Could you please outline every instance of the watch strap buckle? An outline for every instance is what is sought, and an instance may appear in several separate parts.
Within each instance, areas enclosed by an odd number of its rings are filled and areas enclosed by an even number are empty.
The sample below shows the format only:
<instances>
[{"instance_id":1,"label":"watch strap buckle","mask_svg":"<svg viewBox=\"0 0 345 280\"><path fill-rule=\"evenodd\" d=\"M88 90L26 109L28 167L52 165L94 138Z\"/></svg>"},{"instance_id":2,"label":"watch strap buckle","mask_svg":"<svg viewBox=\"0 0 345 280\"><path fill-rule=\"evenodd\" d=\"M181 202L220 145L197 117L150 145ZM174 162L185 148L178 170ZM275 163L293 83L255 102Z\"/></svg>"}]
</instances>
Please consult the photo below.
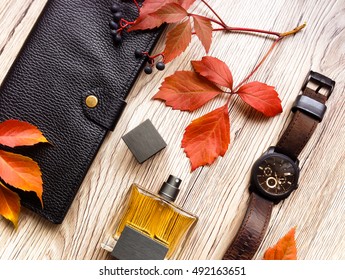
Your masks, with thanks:
<instances>
[{"instance_id":1,"label":"watch strap buckle","mask_svg":"<svg viewBox=\"0 0 345 280\"><path fill-rule=\"evenodd\" d=\"M323 118L327 108L326 105L307 96L303 95L298 95L292 107L292 112L297 112L295 111L299 110L315 119L320 122L321 122Z\"/></svg>"},{"instance_id":2,"label":"watch strap buckle","mask_svg":"<svg viewBox=\"0 0 345 280\"><path fill-rule=\"evenodd\" d=\"M317 72L311 71L310 71L305 80L302 87L302 91L311 83L318 85L315 91L315 92L320 93L320 91L323 87L324 88L328 90L327 96L326 94L327 99L329 98L333 91L335 85L335 81Z\"/></svg>"}]
</instances>

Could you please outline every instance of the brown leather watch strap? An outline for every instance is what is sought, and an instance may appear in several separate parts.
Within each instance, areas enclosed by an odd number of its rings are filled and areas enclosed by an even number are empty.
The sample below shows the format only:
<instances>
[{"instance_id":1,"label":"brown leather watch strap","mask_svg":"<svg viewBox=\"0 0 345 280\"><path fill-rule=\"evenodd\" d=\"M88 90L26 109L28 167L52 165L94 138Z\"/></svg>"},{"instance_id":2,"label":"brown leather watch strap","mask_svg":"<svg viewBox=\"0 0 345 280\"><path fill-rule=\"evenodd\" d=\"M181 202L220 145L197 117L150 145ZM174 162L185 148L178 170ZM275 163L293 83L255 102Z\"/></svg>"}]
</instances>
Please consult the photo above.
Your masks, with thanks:
<instances>
[{"instance_id":1,"label":"brown leather watch strap","mask_svg":"<svg viewBox=\"0 0 345 280\"><path fill-rule=\"evenodd\" d=\"M290 123L278 142L275 149L276 152L284 154L290 157L291 159L296 160L298 156L314 132L316 127L319 122L315 117L309 115L301 111L296 111ZM328 96L322 95L307 87L304 90L303 95L311 98L325 105Z\"/></svg>"},{"instance_id":2,"label":"brown leather watch strap","mask_svg":"<svg viewBox=\"0 0 345 280\"><path fill-rule=\"evenodd\" d=\"M298 96L292 109L295 113L290 123L280 139L277 145L274 149L274 152L284 154L293 160L297 160L298 156L312 135L317 125L322 119L326 109L325 103L333 90L335 82L327 77L315 72L311 71L308 76L302 89L303 94ZM242 223L238 232L230 246L223 257L226 260L248 260L252 258L258 249L266 231L270 218L274 202L264 198L252 192L250 198L249 205ZM329 94L325 95L320 93L320 89L327 89ZM317 85L316 90L312 89L309 84Z\"/></svg>"},{"instance_id":3,"label":"brown leather watch strap","mask_svg":"<svg viewBox=\"0 0 345 280\"><path fill-rule=\"evenodd\" d=\"M247 210L243 221L239 230L232 243L228 249L223 257L223 260L248 260L252 259L258 248L263 238L267 228L271 215L273 204L273 202L267 200L254 193L251 193L248 209Z\"/></svg>"}]
</instances>

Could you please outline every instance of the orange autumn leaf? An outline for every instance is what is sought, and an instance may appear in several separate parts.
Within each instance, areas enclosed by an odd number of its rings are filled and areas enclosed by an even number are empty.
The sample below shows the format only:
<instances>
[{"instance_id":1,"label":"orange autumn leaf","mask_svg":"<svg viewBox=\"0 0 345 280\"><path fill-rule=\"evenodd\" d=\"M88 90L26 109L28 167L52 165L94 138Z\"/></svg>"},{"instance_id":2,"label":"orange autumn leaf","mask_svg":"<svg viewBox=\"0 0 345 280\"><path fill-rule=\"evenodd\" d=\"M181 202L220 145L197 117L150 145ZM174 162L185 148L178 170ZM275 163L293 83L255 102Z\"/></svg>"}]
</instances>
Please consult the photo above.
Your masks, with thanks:
<instances>
[{"instance_id":1,"label":"orange autumn leaf","mask_svg":"<svg viewBox=\"0 0 345 280\"><path fill-rule=\"evenodd\" d=\"M159 92L152 97L155 99L159 99L165 101L167 106L170 106L174 109L182 110L193 111L197 109L202 106L216 96L223 92L223 91L203 77L196 73L191 71L177 71L172 75L166 78L159 89Z\"/></svg>"},{"instance_id":2,"label":"orange autumn leaf","mask_svg":"<svg viewBox=\"0 0 345 280\"><path fill-rule=\"evenodd\" d=\"M212 29L213 31L212 25L210 20L204 17L196 15L193 15L195 33L201 42L205 49L206 53L208 53L211 45L212 39Z\"/></svg>"},{"instance_id":3,"label":"orange autumn leaf","mask_svg":"<svg viewBox=\"0 0 345 280\"><path fill-rule=\"evenodd\" d=\"M275 90L274 87L260 82L255 81L244 85L239 88L236 92L244 102L251 106L262 113L266 116L271 117L276 115L282 112L281 100L278 96L278 94Z\"/></svg>"},{"instance_id":4,"label":"orange autumn leaf","mask_svg":"<svg viewBox=\"0 0 345 280\"><path fill-rule=\"evenodd\" d=\"M27 146L34 145L41 142L48 142L46 138L42 134L39 129L35 126L26 122L15 120L8 120L0 123L0 144L8 147Z\"/></svg>"},{"instance_id":5,"label":"orange autumn leaf","mask_svg":"<svg viewBox=\"0 0 345 280\"><path fill-rule=\"evenodd\" d=\"M228 66L222 61L214 57L210 56L204 56L201 61L192 61L193 68L194 68L196 72L208 79L208 80L221 86L228 87L226 88L232 89L233 83L233 78L230 70Z\"/></svg>"},{"instance_id":6,"label":"orange autumn leaf","mask_svg":"<svg viewBox=\"0 0 345 280\"><path fill-rule=\"evenodd\" d=\"M1 215L12 222L16 228L18 224L18 219L20 211L20 199L18 195L14 192L10 190L0 182L0 215Z\"/></svg>"},{"instance_id":7,"label":"orange autumn leaf","mask_svg":"<svg viewBox=\"0 0 345 280\"><path fill-rule=\"evenodd\" d=\"M170 31L167 35L167 39L165 49L163 52L164 54L164 62L167 63L171 61L181 54L187 48L191 41L192 34L192 30L190 20L188 19L179 24Z\"/></svg>"},{"instance_id":8,"label":"orange autumn leaf","mask_svg":"<svg viewBox=\"0 0 345 280\"><path fill-rule=\"evenodd\" d=\"M220 107L201 117L192 121L192 123L186 128L182 142L182 147L188 158L190 159L192 171L201 166L211 164L220 156L224 156L230 142L230 124L227 103L224 106Z\"/></svg>"},{"instance_id":9,"label":"orange autumn leaf","mask_svg":"<svg viewBox=\"0 0 345 280\"><path fill-rule=\"evenodd\" d=\"M42 177L40 169L38 165L35 161L28 157L0 150L0 178L6 183L16 188L20 189L24 191L31 191L35 192L43 205L42 197L43 187Z\"/></svg>"},{"instance_id":10,"label":"orange autumn leaf","mask_svg":"<svg viewBox=\"0 0 345 280\"><path fill-rule=\"evenodd\" d=\"M295 237L295 227L294 227L282 238L281 238L275 246L268 249L267 250L264 255L264 260L297 260L297 251Z\"/></svg>"}]
</instances>

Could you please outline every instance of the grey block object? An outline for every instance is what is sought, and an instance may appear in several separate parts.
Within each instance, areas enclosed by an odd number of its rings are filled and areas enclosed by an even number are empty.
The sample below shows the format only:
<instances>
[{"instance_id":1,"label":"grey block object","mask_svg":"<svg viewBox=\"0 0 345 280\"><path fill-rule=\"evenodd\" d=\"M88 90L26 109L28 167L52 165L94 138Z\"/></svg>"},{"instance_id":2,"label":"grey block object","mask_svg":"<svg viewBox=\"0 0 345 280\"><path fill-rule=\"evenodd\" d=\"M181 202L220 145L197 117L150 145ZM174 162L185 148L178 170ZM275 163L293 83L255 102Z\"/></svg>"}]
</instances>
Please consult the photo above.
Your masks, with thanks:
<instances>
[{"instance_id":1,"label":"grey block object","mask_svg":"<svg viewBox=\"0 0 345 280\"><path fill-rule=\"evenodd\" d=\"M142 163L166 147L167 145L166 143L153 125L151 121L148 119L142 123L138 126L123 136L122 138L128 147L139 163Z\"/></svg>"},{"instance_id":2,"label":"grey block object","mask_svg":"<svg viewBox=\"0 0 345 280\"><path fill-rule=\"evenodd\" d=\"M111 254L115 258L119 260L163 260L168 252L168 248L163 244L148 237L131 227L126 226L122 232L119 239L116 244Z\"/></svg>"}]
</instances>

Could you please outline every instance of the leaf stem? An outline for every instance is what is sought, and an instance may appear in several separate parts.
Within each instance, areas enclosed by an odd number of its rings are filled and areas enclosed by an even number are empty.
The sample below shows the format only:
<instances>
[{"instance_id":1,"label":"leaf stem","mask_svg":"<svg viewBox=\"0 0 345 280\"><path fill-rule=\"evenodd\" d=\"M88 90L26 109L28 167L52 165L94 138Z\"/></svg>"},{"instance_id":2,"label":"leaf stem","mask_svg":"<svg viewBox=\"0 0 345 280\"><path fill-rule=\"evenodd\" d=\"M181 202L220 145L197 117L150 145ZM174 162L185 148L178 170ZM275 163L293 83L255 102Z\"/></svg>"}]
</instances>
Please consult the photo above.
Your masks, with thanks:
<instances>
[{"instance_id":1,"label":"leaf stem","mask_svg":"<svg viewBox=\"0 0 345 280\"><path fill-rule=\"evenodd\" d=\"M224 28L213 29L213 31L221 31L240 32L248 32L266 34L275 36L279 38L288 36L294 34L298 32L306 26L306 23L303 24L290 31L281 33L272 31L258 29L252 28L232 27L228 26L218 14L205 0L201 0L211 11L218 19L219 20L217 20L207 17L194 14L187 14L190 16L196 15L197 16L202 17L211 21L212 22L217 24L223 27Z\"/></svg>"},{"instance_id":2,"label":"leaf stem","mask_svg":"<svg viewBox=\"0 0 345 280\"><path fill-rule=\"evenodd\" d=\"M271 52L272 52L274 48L283 37L278 37L273 43L270 48L264 56L251 72L234 88L234 92L236 92L242 85L248 81L251 77L259 68L267 58Z\"/></svg>"},{"instance_id":3,"label":"leaf stem","mask_svg":"<svg viewBox=\"0 0 345 280\"><path fill-rule=\"evenodd\" d=\"M303 24L297 27L290 31L282 33L280 33L280 37L287 37L287 36L295 34L301 30L306 27L306 23L303 23Z\"/></svg>"},{"instance_id":4,"label":"leaf stem","mask_svg":"<svg viewBox=\"0 0 345 280\"><path fill-rule=\"evenodd\" d=\"M233 27L228 27L224 29L225 31L236 32L244 32L259 33L264 34L271 35L279 37L281 36L281 34L277 32L265 30L251 28Z\"/></svg>"},{"instance_id":5,"label":"leaf stem","mask_svg":"<svg viewBox=\"0 0 345 280\"><path fill-rule=\"evenodd\" d=\"M270 48L264 56L251 72L235 87L234 92L235 92L245 83L246 83L259 68L264 62L277 44L284 38L290 35L292 35L298 32L306 26L306 23L303 24L297 27L290 31L282 33L271 32L271 35L275 35L279 37L273 42L273 43ZM256 32L258 31L257 29Z\"/></svg>"},{"instance_id":6,"label":"leaf stem","mask_svg":"<svg viewBox=\"0 0 345 280\"><path fill-rule=\"evenodd\" d=\"M271 35L275 36L279 38L286 37L290 35L294 34L298 32L306 26L306 23L303 24L297 27L290 31L281 33L279 32L264 30L251 28L231 27L214 28L212 31L215 32L220 31L239 32L255 33L259 33L264 34Z\"/></svg>"},{"instance_id":7,"label":"leaf stem","mask_svg":"<svg viewBox=\"0 0 345 280\"><path fill-rule=\"evenodd\" d=\"M297 27L290 31L281 33L277 32L264 30L251 28L232 27L228 27L223 29L213 29L213 31L219 31L223 30L233 32L245 32L262 33L264 34L277 36L279 38L288 37L286 36L292 35L298 32L303 29L306 25L306 23L303 23L303 24Z\"/></svg>"},{"instance_id":8,"label":"leaf stem","mask_svg":"<svg viewBox=\"0 0 345 280\"><path fill-rule=\"evenodd\" d=\"M131 25L135 23L134 21L128 21L123 18L121 18L119 22L120 27L121 28L117 29L117 32L121 33L124 29Z\"/></svg>"},{"instance_id":9,"label":"leaf stem","mask_svg":"<svg viewBox=\"0 0 345 280\"><path fill-rule=\"evenodd\" d=\"M217 24L223 27L221 30L227 30L227 28L229 28L226 24L215 19L208 17L197 14L192 13L188 13L188 16L192 16L192 17L194 16L208 20Z\"/></svg>"},{"instance_id":10,"label":"leaf stem","mask_svg":"<svg viewBox=\"0 0 345 280\"><path fill-rule=\"evenodd\" d=\"M157 57L161 56L164 61L164 53L162 52L163 53L159 53L155 55L150 56L152 55L149 54L149 52L144 52L146 51L142 52L142 55L146 56L148 60L148 62L151 66L152 67L154 66L155 60Z\"/></svg>"},{"instance_id":11,"label":"leaf stem","mask_svg":"<svg viewBox=\"0 0 345 280\"><path fill-rule=\"evenodd\" d=\"M211 11L219 20L222 26L227 27L226 23L222 20L222 19L217 13L205 0L201 0Z\"/></svg>"},{"instance_id":12,"label":"leaf stem","mask_svg":"<svg viewBox=\"0 0 345 280\"><path fill-rule=\"evenodd\" d=\"M138 0L133 0L133 1L137 8L139 13L140 13L140 7L137 1Z\"/></svg>"}]
</instances>

